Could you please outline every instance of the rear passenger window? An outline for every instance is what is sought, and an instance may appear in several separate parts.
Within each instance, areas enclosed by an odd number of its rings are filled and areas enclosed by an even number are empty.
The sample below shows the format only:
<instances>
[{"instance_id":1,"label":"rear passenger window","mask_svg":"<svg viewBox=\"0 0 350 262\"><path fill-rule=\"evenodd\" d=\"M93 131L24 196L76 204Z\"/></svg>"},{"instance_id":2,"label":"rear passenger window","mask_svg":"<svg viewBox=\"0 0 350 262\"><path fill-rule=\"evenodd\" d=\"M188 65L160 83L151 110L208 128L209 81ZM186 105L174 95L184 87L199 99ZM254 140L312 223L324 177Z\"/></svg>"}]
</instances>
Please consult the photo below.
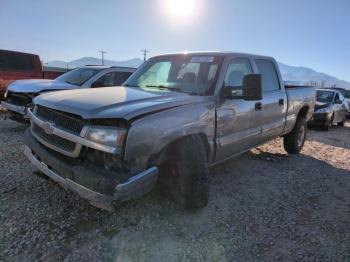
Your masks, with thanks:
<instances>
[{"instance_id":1,"label":"rear passenger window","mask_svg":"<svg viewBox=\"0 0 350 262\"><path fill-rule=\"evenodd\" d=\"M262 86L263 92L267 92L279 90L280 89L279 80L275 66L273 62L269 60L259 59L255 61L257 65L260 73L262 77Z\"/></svg>"}]
</instances>

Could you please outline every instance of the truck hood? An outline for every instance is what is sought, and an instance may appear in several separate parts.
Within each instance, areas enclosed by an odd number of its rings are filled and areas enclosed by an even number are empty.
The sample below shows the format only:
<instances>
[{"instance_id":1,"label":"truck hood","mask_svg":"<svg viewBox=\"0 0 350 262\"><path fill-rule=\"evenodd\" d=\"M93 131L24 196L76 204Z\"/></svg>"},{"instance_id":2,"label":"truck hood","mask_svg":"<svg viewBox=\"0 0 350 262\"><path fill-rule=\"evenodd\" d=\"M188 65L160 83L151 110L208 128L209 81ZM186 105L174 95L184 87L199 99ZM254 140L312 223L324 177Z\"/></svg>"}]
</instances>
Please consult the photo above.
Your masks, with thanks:
<instances>
[{"instance_id":1,"label":"truck hood","mask_svg":"<svg viewBox=\"0 0 350 262\"><path fill-rule=\"evenodd\" d=\"M198 96L192 96L184 93L172 92L152 92L144 91L138 88L124 87L109 87L93 89L86 89L62 91L54 92L41 95L35 98L34 103L43 106L62 111L78 115L86 119L95 119L122 118L128 120L143 115L156 112L183 105L202 102L209 99L208 97Z\"/></svg>"},{"instance_id":2,"label":"truck hood","mask_svg":"<svg viewBox=\"0 0 350 262\"><path fill-rule=\"evenodd\" d=\"M29 79L25 80L19 80L15 81L8 86L8 90L13 92L30 93L38 93L42 91L49 90L58 90L73 89L80 88L79 86L68 84L67 83L53 80L39 79Z\"/></svg>"}]
</instances>

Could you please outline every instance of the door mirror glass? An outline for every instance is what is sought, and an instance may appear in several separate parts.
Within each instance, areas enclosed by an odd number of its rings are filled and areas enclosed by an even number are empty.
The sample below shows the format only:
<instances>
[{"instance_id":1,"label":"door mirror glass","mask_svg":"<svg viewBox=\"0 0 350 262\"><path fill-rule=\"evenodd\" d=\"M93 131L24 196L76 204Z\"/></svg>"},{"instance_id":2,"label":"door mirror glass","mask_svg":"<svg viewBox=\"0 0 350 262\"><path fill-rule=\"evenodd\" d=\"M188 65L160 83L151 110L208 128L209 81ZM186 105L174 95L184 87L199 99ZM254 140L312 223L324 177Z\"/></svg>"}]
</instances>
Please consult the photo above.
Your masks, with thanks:
<instances>
[{"instance_id":1,"label":"door mirror glass","mask_svg":"<svg viewBox=\"0 0 350 262\"><path fill-rule=\"evenodd\" d=\"M251 101L260 100L262 99L262 78L260 74L249 74L245 76L243 80L243 99Z\"/></svg>"},{"instance_id":2,"label":"door mirror glass","mask_svg":"<svg viewBox=\"0 0 350 262\"><path fill-rule=\"evenodd\" d=\"M235 86L228 85L224 85L222 89L222 97L230 99L243 99L249 101L261 100L262 98L262 86L261 75L259 74L248 74L243 77L243 81L242 86L235 87Z\"/></svg>"}]
</instances>

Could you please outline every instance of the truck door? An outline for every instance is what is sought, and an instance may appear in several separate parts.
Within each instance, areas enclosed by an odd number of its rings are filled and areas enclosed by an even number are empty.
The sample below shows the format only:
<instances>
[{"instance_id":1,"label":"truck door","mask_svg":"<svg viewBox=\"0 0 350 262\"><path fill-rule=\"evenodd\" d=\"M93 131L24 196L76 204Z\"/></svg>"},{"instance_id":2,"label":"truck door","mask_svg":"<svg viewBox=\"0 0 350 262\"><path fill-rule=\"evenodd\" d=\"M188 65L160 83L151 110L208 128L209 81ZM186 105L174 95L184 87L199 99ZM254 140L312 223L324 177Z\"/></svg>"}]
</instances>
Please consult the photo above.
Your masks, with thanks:
<instances>
[{"instance_id":1,"label":"truck door","mask_svg":"<svg viewBox=\"0 0 350 262\"><path fill-rule=\"evenodd\" d=\"M272 60L266 59L256 59L255 62L256 62L257 68L262 77L263 101L262 99L260 114L256 120L261 125L262 131L261 137L259 140L259 144L279 136L282 132L284 127L288 101L287 100L287 96L282 83L282 80L278 73L276 65Z\"/></svg>"},{"instance_id":2,"label":"truck door","mask_svg":"<svg viewBox=\"0 0 350 262\"><path fill-rule=\"evenodd\" d=\"M261 132L261 127L252 121L256 113L255 107L256 101L247 101L238 98L236 99L223 99L217 107L217 144L218 144L216 157L216 161L220 161L246 150L252 147L256 144ZM243 79L245 75L253 73L253 70L249 59L243 58L233 58L230 62L226 71L224 81L224 86L229 87L236 96L242 95L242 89Z\"/></svg>"}]
</instances>

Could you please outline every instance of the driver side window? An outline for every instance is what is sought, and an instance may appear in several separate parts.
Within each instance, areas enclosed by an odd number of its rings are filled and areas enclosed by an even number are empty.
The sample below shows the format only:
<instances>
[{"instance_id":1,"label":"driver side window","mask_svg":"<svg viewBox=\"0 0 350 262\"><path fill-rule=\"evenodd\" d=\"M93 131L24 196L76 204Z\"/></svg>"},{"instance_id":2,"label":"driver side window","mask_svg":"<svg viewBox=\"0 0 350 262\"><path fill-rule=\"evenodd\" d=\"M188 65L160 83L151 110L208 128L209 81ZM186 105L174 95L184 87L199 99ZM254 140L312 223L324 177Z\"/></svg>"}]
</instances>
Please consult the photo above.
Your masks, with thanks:
<instances>
[{"instance_id":1,"label":"driver side window","mask_svg":"<svg viewBox=\"0 0 350 262\"><path fill-rule=\"evenodd\" d=\"M232 91L232 95L237 96L242 96L242 88L244 76L248 74L252 74L253 72L252 67L248 59L242 58L238 58L232 60L228 67L228 69L226 73L224 82L224 86L231 89Z\"/></svg>"}]
</instances>

